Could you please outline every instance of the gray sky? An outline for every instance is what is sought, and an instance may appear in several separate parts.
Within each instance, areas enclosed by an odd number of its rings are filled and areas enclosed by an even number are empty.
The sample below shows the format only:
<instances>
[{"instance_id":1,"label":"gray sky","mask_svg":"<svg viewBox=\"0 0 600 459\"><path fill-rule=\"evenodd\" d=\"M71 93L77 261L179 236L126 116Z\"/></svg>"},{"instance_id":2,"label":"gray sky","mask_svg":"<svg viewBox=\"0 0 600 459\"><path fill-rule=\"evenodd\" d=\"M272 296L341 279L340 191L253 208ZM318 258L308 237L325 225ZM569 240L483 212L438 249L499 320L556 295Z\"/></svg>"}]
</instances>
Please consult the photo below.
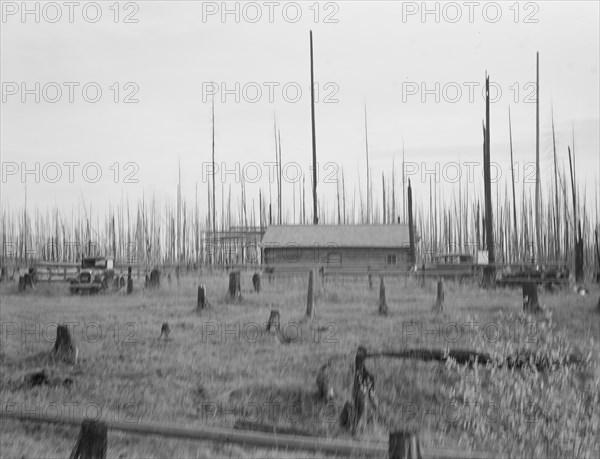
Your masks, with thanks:
<instances>
[{"instance_id":1,"label":"gray sky","mask_svg":"<svg viewBox=\"0 0 600 459\"><path fill-rule=\"evenodd\" d=\"M56 205L68 212L83 199L99 210L127 195L132 200L154 194L159 200L175 200L179 158L184 196L193 203L197 182L201 209L206 209L206 183L202 164L211 161L211 109L208 83L215 82L216 162L234 171L236 162L254 178L260 165L262 190L268 192L268 162L275 161L273 123L275 114L281 134L283 164L291 162L283 192L291 211L292 183L299 169L306 174L307 196L309 200L311 148L310 128L309 29L314 33L315 79L320 89L316 111L320 198L333 207L336 187L334 172L344 170L347 193L351 196L360 176L363 193L365 185L364 103L368 111L368 133L375 200L380 200L382 171L389 178L394 157L399 177L403 141L417 198L428 201L429 179L421 173L438 162L444 189L451 193L458 163L465 180L474 172L476 185L481 181L481 167L467 163L481 162L484 76L489 72L498 101L491 105L492 160L499 163L501 194L509 174L508 109L511 105L515 159L519 163L517 194L521 195L524 176L534 177L535 145L535 52L540 51L541 176L543 188L552 180L551 105L554 109L559 159L568 167L567 150L575 130L578 182L586 182L588 202L594 200L600 173L599 110L599 2L524 2L512 8L513 2L479 2L470 13L468 2L426 4L440 13L422 16L422 2L320 2L276 2L271 24L268 2L228 3L229 9L239 8L239 23L234 14L221 17L222 2L180 2L146 1L120 4L118 22L111 2L99 2L99 9L85 1L75 8L70 23L68 5L30 2L28 8L39 8L39 24L34 13L22 17L21 2L2 2L1 58L2 104L1 109L2 207L22 205L24 188L23 165L40 173L25 175L29 205L43 208ZM239 174L217 175L237 197ZM259 184L247 184L248 198L257 198ZM73 162L73 183L69 183L69 162ZM221 186L217 184L217 206L220 210ZM73 103L69 102L69 81L73 90ZM98 86L103 92L92 104ZM138 103L123 103L126 96ZM99 10L103 16L92 22Z\"/></svg>"}]
</instances>

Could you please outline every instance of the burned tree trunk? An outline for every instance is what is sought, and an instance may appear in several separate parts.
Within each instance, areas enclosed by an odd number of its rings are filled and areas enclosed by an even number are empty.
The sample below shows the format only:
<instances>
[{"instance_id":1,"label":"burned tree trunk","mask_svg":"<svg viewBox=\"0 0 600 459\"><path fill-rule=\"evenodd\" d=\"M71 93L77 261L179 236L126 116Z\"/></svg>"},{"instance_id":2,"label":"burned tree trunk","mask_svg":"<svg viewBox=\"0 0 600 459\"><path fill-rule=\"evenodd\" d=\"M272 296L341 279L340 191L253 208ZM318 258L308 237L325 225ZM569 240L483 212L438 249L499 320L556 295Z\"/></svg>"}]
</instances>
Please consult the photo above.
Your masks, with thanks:
<instances>
[{"instance_id":1,"label":"burned tree trunk","mask_svg":"<svg viewBox=\"0 0 600 459\"><path fill-rule=\"evenodd\" d=\"M75 364L77 363L78 353L78 349L72 338L70 331L67 325L58 325L56 339L52 352L54 356L62 360Z\"/></svg>"},{"instance_id":2,"label":"burned tree trunk","mask_svg":"<svg viewBox=\"0 0 600 459\"><path fill-rule=\"evenodd\" d=\"M575 247L575 278L578 283L582 283L584 280L584 244L582 236L581 228L581 224L579 221L578 230L578 236Z\"/></svg>"},{"instance_id":3,"label":"burned tree trunk","mask_svg":"<svg viewBox=\"0 0 600 459\"><path fill-rule=\"evenodd\" d=\"M439 279L437 285L437 296L436 301L434 307L434 312L439 313L443 312L444 296L444 286L443 279Z\"/></svg>"},{"instance_id":4,"label":"burned tree trunk","mask_svg":"<svg viewBox=\"0 0 600 459\"><path fill-rule=\"evenodd\" d=\"M523 304L523 312L530 313L536 313L541 311L538 299L537 284L534 282L525 282L522 284Z\"/></svg>"},{"instance_id":5,"label":"burned tree trunk","mask_svg":"<svg viewBox=\"0 0 600 459\"><path fill-rule=\"evenodd\" d=\"M280 315L278 310L271 310L269 318L267 323L266 330L268 332L274 333L280 331Z\"/></svg>"},{"instance_id":6,"label":"burned tree trunk","mask_svg":"<svg viewBox=\"0 0 600 459\"><path fill-rule=\"evenodd\" d=\"M383 276L381 276L380 279L380 287L379 308L379 314L385 316L389 315L388 314L388 308L386 300L386 290Z\"/></svg>"},{"instance_id":7,"label":"burned tree trunk","mask_svg":"<svg viewBox=\"0 0 600 459\"><path fill-rule=\"evenodd\" d=\"M422 458L419 440L415 432L410 432L400 431L398 432L390 432L389 437L389 459L420 459Z\"/></svg>"},{"instance_id":8,"label":"burned tree trunk","mask_svg":"<svg viewBox=\"0 0 600 459\"><path fill-rule=\"evenodd\" d=\"M204 285L200 285L198 288L197 299L197 309L201 310L207 308L208 306L206 298L206 293Z\"/></svg>"},{"instance_id":9,"label":"burned tree trunk","mask_svg":"<svg viewBox=\"0 0 600 459\"><path fill-rule=\"evenodd\" d=\"M313 320L315 315L314 308L314 288L313 290L314 284L314 272L312 269L309 273L308 286L307 297L306 318Z\"/></svg>"},{"instance_id":10,"label":"burned tree trunk","mask_svg":"<svg viewBox=\"0 0 600 459\"><path fill-rule=\"evenodd\" d=\"M127 294L131 294L133 292L133 288L132 269L130 265L128 268L127 288Z\"/></svg>"},{"instance_id":11,"label":"burned tree trunk","mask_svg":"<svg viewBox=\"0 0 600 459\"><path fill-rule=\"evenodd\" d=\"M252 281L254 290L256 293L260 293L261 285L260 274L257 272L258 273L254 273L252 277Z\"/></svg>"},{"instance_id":12,"label":"burned tree trunk","mask_svg":"<svg viewBox=\"0 0 600 459\"><path fill-rule=\"evenodd\" d=\"M230 299L236 300L241 298L241 276L240 271L234 271L229 274L229 282L228 295Z\"/></svg>"},{"instance_id":13,"label":"burned tree trunk","mask_svg":"<svg viewBox=\"0 0 600 459\"><path fill-rule=\"evenodd\" d=\"M70 459L106 459L107 447L107 434L108 428L106 423L97 421L88 420L84 420L82 424L79 436L75 446L70 456Z\"/></svg>"}]
</instances>

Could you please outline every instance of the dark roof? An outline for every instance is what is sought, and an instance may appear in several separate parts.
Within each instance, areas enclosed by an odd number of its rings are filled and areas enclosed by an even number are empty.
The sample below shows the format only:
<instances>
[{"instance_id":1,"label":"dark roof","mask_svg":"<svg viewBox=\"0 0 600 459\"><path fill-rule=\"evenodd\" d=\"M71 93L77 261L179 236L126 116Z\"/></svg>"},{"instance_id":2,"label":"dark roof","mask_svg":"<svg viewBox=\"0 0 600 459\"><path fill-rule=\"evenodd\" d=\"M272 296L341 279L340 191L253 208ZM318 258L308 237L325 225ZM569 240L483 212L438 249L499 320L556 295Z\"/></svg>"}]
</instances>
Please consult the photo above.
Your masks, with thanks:
<instances>
[{"instance_id":1,"label":"dark roof","mask_svg":"<svg viewBox=\"0 0 600 459\"><path fill-rule=\"evenodd\" d=\"M359 247L390 248L409 247L409 232L408 225L377 225L294 225L268 226L262 239L263 247L267 248L291 246L308 247L334 245L338 247Z\"/></svg>"}]
</instances>

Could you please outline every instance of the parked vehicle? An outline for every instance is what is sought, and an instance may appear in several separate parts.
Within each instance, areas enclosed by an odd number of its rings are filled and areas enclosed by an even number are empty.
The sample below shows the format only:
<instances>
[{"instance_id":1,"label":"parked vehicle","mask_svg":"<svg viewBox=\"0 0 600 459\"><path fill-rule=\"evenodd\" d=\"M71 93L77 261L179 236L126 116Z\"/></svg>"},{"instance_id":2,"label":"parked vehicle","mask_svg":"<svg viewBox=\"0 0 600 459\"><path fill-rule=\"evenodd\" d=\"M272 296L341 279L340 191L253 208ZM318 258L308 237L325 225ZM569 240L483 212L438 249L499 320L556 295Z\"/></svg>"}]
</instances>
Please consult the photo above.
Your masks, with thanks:
<instances>
[{"instance_id":1,"label":"parked vehicle","mask_svg":"<svg viewBox=\"0 0 600 459\"><path fill-rule=\"evenodd\" d=\"M114 269L113 260L102 257L94 258L83 258L81 266L75 279L71 279L69 289L72 294L83 293L95 294L108 289L112 284L114 276Z\"/></svg>"}]
</instances>

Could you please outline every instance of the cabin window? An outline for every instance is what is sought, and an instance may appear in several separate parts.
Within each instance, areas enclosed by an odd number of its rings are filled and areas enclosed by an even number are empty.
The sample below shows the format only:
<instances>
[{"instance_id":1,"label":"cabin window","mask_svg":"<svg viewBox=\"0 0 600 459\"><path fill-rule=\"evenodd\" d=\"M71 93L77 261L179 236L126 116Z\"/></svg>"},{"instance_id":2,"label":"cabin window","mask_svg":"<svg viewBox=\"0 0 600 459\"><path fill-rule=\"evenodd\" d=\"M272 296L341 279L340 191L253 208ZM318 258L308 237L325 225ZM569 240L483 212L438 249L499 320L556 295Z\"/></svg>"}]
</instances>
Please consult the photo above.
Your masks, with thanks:
<instances>
[{"instance_id":1,"label":"cabin window","mask_svg":"<svg viewBox=\"0 0 600 459\"><path fill-rule=\"evenodd\" d=\"M393 265L397 264L397 258L395 254L389 254L391 255L387 255L386 260L387 258L387 264L389 265Z\"/></svg>"}]
</instances>

